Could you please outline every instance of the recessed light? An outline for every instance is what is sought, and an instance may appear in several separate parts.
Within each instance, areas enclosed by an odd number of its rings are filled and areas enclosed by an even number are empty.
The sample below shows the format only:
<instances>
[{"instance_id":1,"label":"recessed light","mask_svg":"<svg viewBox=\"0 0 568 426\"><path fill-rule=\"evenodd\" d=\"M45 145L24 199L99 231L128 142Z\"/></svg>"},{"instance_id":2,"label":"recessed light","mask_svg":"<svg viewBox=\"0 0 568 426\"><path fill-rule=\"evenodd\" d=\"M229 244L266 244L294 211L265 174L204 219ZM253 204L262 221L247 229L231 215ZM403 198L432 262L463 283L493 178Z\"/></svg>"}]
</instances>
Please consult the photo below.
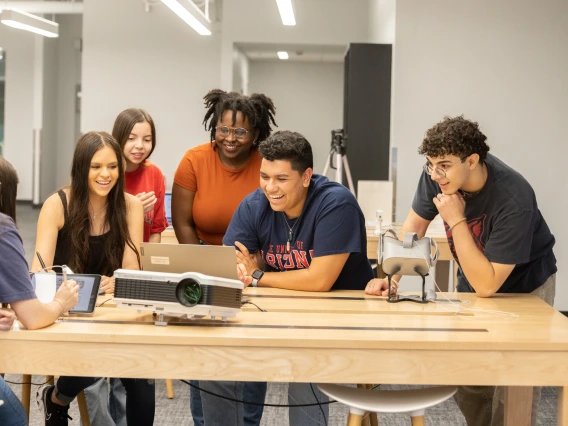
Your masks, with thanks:
<instances>
[{"instance_id":1,"label":"recessed light","mask_svg":"<svg viewBox=\"0 0 568 426\"><path fill-rule=\"evenodd\" d=\"M295 26L296 24L294 13L291 0L276 0L277 4L281 17L283 25L290 26Z\"/></svg>"}]
</instances>

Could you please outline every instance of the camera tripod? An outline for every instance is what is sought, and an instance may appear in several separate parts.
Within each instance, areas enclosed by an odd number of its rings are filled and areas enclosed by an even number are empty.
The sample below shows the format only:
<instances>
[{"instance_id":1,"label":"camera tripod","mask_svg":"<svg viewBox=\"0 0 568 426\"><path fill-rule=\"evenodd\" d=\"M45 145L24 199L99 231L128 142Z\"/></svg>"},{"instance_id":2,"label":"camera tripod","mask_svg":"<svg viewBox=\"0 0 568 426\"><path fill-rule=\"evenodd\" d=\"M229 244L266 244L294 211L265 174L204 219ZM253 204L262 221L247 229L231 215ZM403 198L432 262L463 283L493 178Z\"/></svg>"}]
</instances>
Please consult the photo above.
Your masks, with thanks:
<instances>
[{"instance_id":1,"label":"camera tripod","mask_svg":"<svg viewBox=\"0 0 568 426\"><path fill-rule=\"evenodd\" d=\"M335 175L335 182L342 184L343 182L343 170L345 169L349 190L355 195L354 187L348 161L346 154L346 136L344 136L343 129L332 130L331 149L326 160L323 172L324 177L326 175L330 166L336 170ZM333 157L335 157L335 161L336 167L333 167Z\"/></svg>"}]
</instances>

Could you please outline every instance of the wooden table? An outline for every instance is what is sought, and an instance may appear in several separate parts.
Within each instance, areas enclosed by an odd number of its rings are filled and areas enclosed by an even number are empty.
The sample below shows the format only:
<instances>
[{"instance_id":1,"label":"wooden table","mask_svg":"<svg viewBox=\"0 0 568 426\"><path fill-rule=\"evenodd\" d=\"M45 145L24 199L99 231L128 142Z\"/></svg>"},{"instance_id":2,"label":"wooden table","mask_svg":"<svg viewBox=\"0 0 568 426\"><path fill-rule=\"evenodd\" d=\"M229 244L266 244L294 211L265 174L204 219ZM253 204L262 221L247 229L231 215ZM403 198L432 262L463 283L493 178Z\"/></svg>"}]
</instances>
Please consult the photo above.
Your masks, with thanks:
<instances>
[{"instance_id":1,"label":"wooden table","mask_svg":"<svg viewBox=\"0 0 568 426\"><path fill-rule=\"evenodd\" d=\"M500 294L488 299L479 299L470 294L459 294L459 306L512 312L519 317L489 315L476 311L465 311L458 315L454 315L455 306L447 302L423 305L407 302L392 305L377 296L365 296L361 291L335 291L327 293L307 293L273 289L249 288L245 292L250 300L269 312L261 312L252 306L227 323L208 320L178 321L166 327L154 326L152 313L118 309L107 304L97 309L92 317L71 316L43 330L0 332L0 371L11 373L159 378L189 378L201 380L245 380L285 382L335 382L340 383L504 385L509 387L506 396L506 425L522 426L530 424L531 386L560 386L558 425L568 425L566 410L568 399L563 387L568 386L568 319L533 295Z\"/></svg>"}]
</instances>

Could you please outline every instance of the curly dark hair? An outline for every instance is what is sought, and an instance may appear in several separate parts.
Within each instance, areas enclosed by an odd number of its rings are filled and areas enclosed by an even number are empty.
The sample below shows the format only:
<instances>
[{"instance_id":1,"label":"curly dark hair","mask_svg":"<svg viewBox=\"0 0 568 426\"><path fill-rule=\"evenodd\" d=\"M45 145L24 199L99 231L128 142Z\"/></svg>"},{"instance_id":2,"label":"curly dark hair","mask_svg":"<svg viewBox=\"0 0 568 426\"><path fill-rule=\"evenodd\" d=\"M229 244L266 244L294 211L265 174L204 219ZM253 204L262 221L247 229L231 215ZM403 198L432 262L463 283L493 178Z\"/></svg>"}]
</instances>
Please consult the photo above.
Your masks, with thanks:
<instances>
[{"instance_id":1,"label":"curly dark hair","mask_svg":"<svg viewBox=\"0 0 568 426\"><path fill-rule=\"evenodd\" d=\"M229 93L219 89L215 89L210 91L204 96L205 104L207 111L203 121L206 130L210 131L211 141L215 140L216 126L225 111L233 111L232 120L235 124L237 112L241 112L244 118L248 120L251 126L251 129L259 132L258 137L253 144L253 148L258 148L259 143L265 140L270 134L272 130L271 124L277 126L274 119L275 111L275 107L271 99L263 94L242 95L236 92Z\"/></svg>"},{"instance_id":2,"label":"curly dark hair","mask_svg":"<svg viewBox=\"0 0 568 426\"><path fill-rule=\"evenodd\" d=\"M465 119L463 115L455 117L446 117L427 131L424 139L418 150L419 154L431 157L440 157L448 155L454 155L458 157L463 158L475 153L479 155L480 161L484 161L490 148L485 142L487 138L479 129L478 123Z\"/></svg>"},{"instance_id":3,"label":"curly dark hair","mask_svg":"<svg viewBox=\"0 0 568 426\"><path fill-rule=\"evenodd\" d=\"M308 168L313 168L313 155L310 143L299 133L288 131L278 131L260 144L258 149L262 157L268 161L283 160L290 161L292 169L302 174Z\"/></svg>"}]
</instances>

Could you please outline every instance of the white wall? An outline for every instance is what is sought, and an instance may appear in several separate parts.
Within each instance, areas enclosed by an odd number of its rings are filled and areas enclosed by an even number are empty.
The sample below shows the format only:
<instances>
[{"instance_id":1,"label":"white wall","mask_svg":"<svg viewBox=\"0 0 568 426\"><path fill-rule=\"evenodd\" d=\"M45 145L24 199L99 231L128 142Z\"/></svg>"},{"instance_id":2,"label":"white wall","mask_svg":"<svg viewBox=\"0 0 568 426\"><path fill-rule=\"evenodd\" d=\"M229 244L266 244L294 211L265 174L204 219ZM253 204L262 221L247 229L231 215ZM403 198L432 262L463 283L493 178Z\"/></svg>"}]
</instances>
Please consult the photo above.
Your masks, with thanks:
<instances>
[{"instance_id":1,"label":"white wall","mask_svg":"<svg viewBox=\"0 0 568 426\"><path fill-rule=\"evenodd\" d=\"M230 0L223 2L223 7L221 68L221 84L224 89L230 88L232 81L231 51L235 42L342 45L346 45L350 42L366 42L368 38L368 0L297 0L293 2L297 26L282 26L277 6L275 1L259 0Z\"/></svg>"},{"instance_id":2,"label":"white wall","mask_svg":"<svg viewBox=\"0 0 568 426\"><path fill-rule=\"evenodd\" d=\"M57 100L58 96L57 84L58 66L58 39L50 38L42 38L43 48L43 58L41 68L42 79L41 86L42 94L40 107L41 109L41 147L39 191L39 197L38 204L44 201L57 187L56 181L58 166L57 150L58 141L57 128L58 104Z\"/></svg>"},{"instance_id":3,"label":"white wall","mask_svg":"<svg viewBox=\"0 0 568 426\"><path fill-rule=\"evenodd\" d=\"M41 147L42 153L39 186L40 203L44 201L50 193L67 182L70 168L70 163L76 138L74 118L74 86L80 82L80 62L72 55L79 55L72 42L81 37L81 15L57 15L56 20L60 25L60 37L56 39L49 39L27 32L0 25L0 39L7 54L5 118L6 123L5 144L5 155L18 171L20 182L18 190L18 200L32 200L33 158L33 125L41 129Z\"/></svg>"},{"instance_id":4,"label":"white wall","mask_svg":"<svg viewBox=\"0 0 568 426\"><path fill-rule=\"evenodd\" d=\"M143 3L138 0L85 0L83 20L83 79L81 131L105 130L110 132L116 116L123 110L130 107L144 108L151 114L156 124L157 148L151 159L160 167L166 176L167 186L171 188L174 172L185 151L193 146L206 142L209 138L201 123L205 114L203 96L211 89L220 87L220 37L217 33L208 37L200 36L165 6L158 4L149 13L145 12Z\"/></svg>"},{"instance_id":5,"label":"white wall","mask_svg":"<svg viewBox=\"0 0 568 426\"><path fill-rule=\"evenodd\" d=\"M69 184L71 165L75 144L79 135L79 129L76 94L76 87L81 84L81 63L80 40L82 36L82 15L57 15L57 21L60 25L60 35L57 40L58 48L58 69L56 82L58 89L58 94L56 107L57 111L57 167L55 180L57 188Z\"/></svg>"},{"instance_id":6,"label":"white wall","mask_svg":"<svg viewBox=\"0 0 568 426\"><path fill-rule=\"evenodd\" d=\"M32 109L34 94L33 90L34 62L34 44L35 36L31 33L0 25L0 36L1 44L6 52L6 69L5 128L4 155L12 164L18 172L20 181L18 189L18 199L32 200L32 140L33 118Z\"/></svg>"},{"instance_id":7,"label":"white wall","mask_svg":"<svg viewBox=\"0 0 568 426\"><path fill-rule=\"evenodd\" d=\"M487 136L491 151L525 176L535 189L540 208L557 240L555 250L559 267L556 308L568 311L568 288L562 284L568 259L568 233L564 219L568 206L566 164L568 149L566 142L566 118L568 114L568 2L561 0L546 0L539 2L509 0L472 2L464 0L430 0L426 1L398 0L396 7L396 30L393 107L392 111L393 145L399 148L397 202L397 220L403 220L409 208L423 161L416 151L426 130L446 115L464 114L468 118L478 121Z\"/></svg>"},{"instance_id":8,"label":"white wall","mask_svg":"<svg viewBox=\"0 0 568 426\"><path fill-rule=\"evenodd\" d=\"M342 128L343 114L343 63L318 63L274 61L251 61L250 72L250 93L263 93L271 97L276 107L276 114L275 118L278 125L277 130L291 130L303 134L313 147L315 172L321 174L330 149L331 139L331 129ZM327 176L332 175L331 170Z\"/></svg>"},{"instance_id":9,"label":"white wall","mask_svg":"<svg viewBox=\"0 0 568 426\"><path fill-rule=\"evenodd\" d=\"M247 56L237 47L233 45L233 82L231 90L245 95L249 95L249 72L250 62Z\"/></svg>"},{"instance_id":10,"label":"white wall","mask_svg":"<svg viewBox=\"0 0 568 426\"><path fill-rule=\"evenodd\" d=\"M396 0L369 0L369 9L368 13L369 25L369 42L373 43L388 44L393 44L395 39L396 9Z\"/></svg>"}]
</instances>

